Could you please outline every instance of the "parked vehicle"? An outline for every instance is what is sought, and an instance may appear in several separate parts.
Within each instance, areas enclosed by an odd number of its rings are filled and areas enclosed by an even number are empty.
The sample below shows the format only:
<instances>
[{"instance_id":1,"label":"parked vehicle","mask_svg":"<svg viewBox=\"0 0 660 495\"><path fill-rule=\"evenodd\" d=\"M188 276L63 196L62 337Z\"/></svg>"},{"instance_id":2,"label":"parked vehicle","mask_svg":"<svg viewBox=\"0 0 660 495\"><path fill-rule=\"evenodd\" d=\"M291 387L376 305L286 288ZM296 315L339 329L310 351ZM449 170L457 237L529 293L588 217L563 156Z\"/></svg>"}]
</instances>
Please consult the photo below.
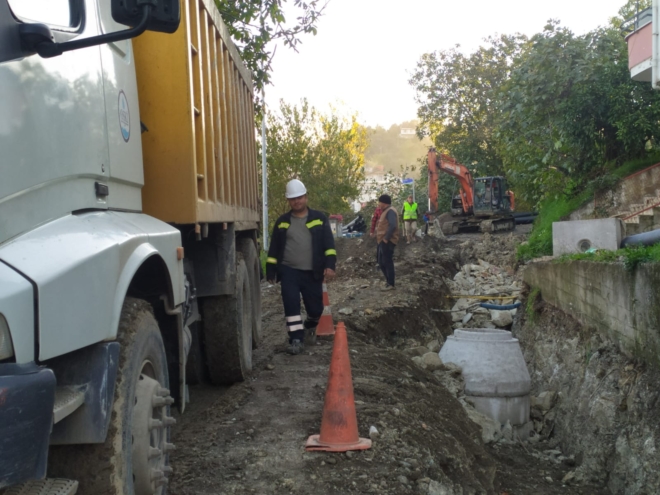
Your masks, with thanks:
<instances>
[{"instance_id":1,"label":"parked vehicle","mask_svg":"<svg viewBox=\"0 0 660 495\"><path fill-rule=\"evenodd\" d=\"M173 405L183 411L187 400L187 382L207 380L218 384L244 380L251 370L251 353L261 337L260 267L256 240L260 218L252 82L212 0L0 0L0 377L0 490L42 489L41 494L95 494L137 495L165 493L167 485Z\"/></svg>"}]
</instances>

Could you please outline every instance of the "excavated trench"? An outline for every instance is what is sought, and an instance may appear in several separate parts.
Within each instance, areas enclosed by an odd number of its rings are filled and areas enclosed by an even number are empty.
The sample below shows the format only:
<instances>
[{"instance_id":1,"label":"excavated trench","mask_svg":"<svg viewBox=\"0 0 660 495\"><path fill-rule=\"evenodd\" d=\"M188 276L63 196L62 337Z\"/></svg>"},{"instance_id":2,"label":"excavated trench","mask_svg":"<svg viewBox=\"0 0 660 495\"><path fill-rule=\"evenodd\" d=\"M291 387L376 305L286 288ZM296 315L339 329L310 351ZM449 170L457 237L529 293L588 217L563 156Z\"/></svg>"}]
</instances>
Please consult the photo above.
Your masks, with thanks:
<instances>
[{"instance_id":1,"label":"excavated trench","mask_svg":"<svg viewBox=\"0 0 660 495\"><path fill-rule=\"evenodd\" d=\"M301 356L287 356L279 287L263 286L265 341L255 354L255 371L249 381L219 390L202 384L191 388L190 408L179 420L173 439L178 448L172 458L175 474L170 491L173 495L236 494L338 494L355 493L402 494L562 494L655 493L649 476L630 485L652 487L631 492L616 486L618 464L610 462L614 451L622 458L638 444L650 451L654 446L640 441L644 432L652 428L657 406L649 395L653 387L652 375L615 357L604 345L584 336L577 342L569 335L579 331L551 309L540 308L532 326L524 309L513 317L512 331L520 339L532 380L532 416L534 433L527 442L514 441L508 430L478 414L466 399L459 369L436 361L439 346L460 322L454 321L452 292L457 274L465 272L465 265L489 266L487 274L506 285L519 281L513 269L515 246L525 238L518 234L458 236L446 240L430 238L396 249L397 291L381 293L382 277L375 264L375 245L371 239L344 239L337 246L340 257L338 279L328 285L334 319L347 324L359 433L363 438L376 428L372 450L347 454L307 453L303 446L308 436L319 432L332 343L323 339ZM629 426L628 444L616 439L602 421L609 417L619 428L623 405L643 426ZM490 314L474 314L466 326L492 323ZM516 287L524 304L526 295L522 285ZM592 345L588 362L581 350ZM603 406L611 398L617 412ZM632 455L628 463L646 462ZM620 397L610 395L618 383ZM468 275L476 279L479 267ZM609 372L608 363L620 371Z\"/></svg>"},{"instance_id":2,"label":"excavated trench","mask_svg":"<svg viewBox=\"0 0 660 495\"><path fill-rule=\"evenodd\" d=\"M640 358L622 353L618 346L597 329L585 327L571 317L541 299L542 288L533 290L520 283L522 306L508 328L520 342L532 381L532 400L531 417L533 428L529 441L523 446L493 444L499 453L509 458L511 470L521 461L515 450L523 449L542 465L562 468L561 477L552 475L542 478L550 485L558 483L573 493L644 494L660 493L660 454L657 450L660 438L660 371ZM478 242L463 241L459 255L463 266L485 258L497 264L496 250L512 251L503 239L495 240L494 236ZM514 276L520 282L520 269ZM500 264L504 270L514 267ZM498 488L507 491L506 483Z\"/></svg>"}]
</instances>

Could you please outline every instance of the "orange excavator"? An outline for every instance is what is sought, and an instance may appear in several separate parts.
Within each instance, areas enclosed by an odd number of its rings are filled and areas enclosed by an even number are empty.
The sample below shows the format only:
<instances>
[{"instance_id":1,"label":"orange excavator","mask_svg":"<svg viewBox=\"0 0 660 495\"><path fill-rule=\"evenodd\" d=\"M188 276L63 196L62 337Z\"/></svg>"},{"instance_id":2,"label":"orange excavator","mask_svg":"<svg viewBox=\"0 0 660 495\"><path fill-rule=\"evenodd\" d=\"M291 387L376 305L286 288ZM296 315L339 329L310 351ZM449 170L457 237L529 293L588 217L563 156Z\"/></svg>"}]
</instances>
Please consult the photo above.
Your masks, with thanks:
<instances>
[{"instance_id":1,"label":"orange excavator","mask_svg":"<svg viewBox=\"0 0 660 495\"><path fill-rule=\"evenodd\" d=\"M478 231L487 232L512 231L515 227L515 221L512 215L515 205L515 194L507 188L506 178L497 176L473 179L469 170L450 156L438 153L434 147L428 151L427 160L429 175L429 196L432 212L438 212L438 181L440 172L446 173L457 179L460 185L460 193L453 197L451 207L452 221L444 222L441 227L444 233L449 234Z\"/></svg>"}]
</instances>

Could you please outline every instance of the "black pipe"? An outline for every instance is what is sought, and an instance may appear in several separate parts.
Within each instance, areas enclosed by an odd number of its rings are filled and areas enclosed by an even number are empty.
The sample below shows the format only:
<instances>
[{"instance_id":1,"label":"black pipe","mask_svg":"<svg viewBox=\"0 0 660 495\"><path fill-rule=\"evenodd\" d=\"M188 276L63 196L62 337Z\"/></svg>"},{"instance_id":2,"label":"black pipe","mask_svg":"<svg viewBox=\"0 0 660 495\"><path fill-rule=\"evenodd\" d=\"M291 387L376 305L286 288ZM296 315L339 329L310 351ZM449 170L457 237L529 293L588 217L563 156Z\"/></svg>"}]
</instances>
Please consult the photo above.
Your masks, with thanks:
<instances>
[{"instance_id":1,"label":"black pipe","mask_svg":"<svg viewBox=\"0 0 660 495\"><path fill-rule=\"evenodd\" d=\"M516 212L512 213L512 215L514 218L531 216L536 216L539 214L536 212Z\"/></svg>"},{"instance_id":2,"label":"black pipe","mask_svg":"<svg viewBox=\"0 0 660 495\"><path fill-rule=\"evenodd\" d=\"M636 246L648 246L653 245L660 242L660 229L651 231L626 237L621 241L621 247Z\"/></svg>"},{"instance_id":3,"label":"black pipe","mask_svg":"<svg viewBox=\"0 0 660 495\"><path fill-rule=\"evenodd\" d=\"M534 220L538 217L534 216L526 216L524 217L515 217L514 219L516 224L529 224L534 222Z\"/></svg>"}]
</instances>

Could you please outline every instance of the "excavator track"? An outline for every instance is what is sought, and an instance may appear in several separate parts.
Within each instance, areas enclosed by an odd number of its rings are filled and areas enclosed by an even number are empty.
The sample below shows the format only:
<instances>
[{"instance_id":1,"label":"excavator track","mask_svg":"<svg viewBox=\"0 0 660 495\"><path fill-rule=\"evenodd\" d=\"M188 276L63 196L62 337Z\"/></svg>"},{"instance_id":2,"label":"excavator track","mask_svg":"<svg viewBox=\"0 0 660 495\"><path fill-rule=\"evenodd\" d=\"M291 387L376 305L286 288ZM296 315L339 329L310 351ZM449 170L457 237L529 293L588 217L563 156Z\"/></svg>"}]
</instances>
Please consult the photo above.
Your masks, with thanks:
<instances>
[{"instance_id":1,"label":"excavator track","mask_svg":"<svg viewBox=\"0 0 660 495\"><path fill-rule=\"evenodd\" d=\"M447 222L442 224L442 230L445 235L451 235L463 233L475 233L480 232L485 233L508 232L515 230L515 220L512 216L507 218L488 220L478 220L473 218Z\"/></svg>"}]
</instances>

